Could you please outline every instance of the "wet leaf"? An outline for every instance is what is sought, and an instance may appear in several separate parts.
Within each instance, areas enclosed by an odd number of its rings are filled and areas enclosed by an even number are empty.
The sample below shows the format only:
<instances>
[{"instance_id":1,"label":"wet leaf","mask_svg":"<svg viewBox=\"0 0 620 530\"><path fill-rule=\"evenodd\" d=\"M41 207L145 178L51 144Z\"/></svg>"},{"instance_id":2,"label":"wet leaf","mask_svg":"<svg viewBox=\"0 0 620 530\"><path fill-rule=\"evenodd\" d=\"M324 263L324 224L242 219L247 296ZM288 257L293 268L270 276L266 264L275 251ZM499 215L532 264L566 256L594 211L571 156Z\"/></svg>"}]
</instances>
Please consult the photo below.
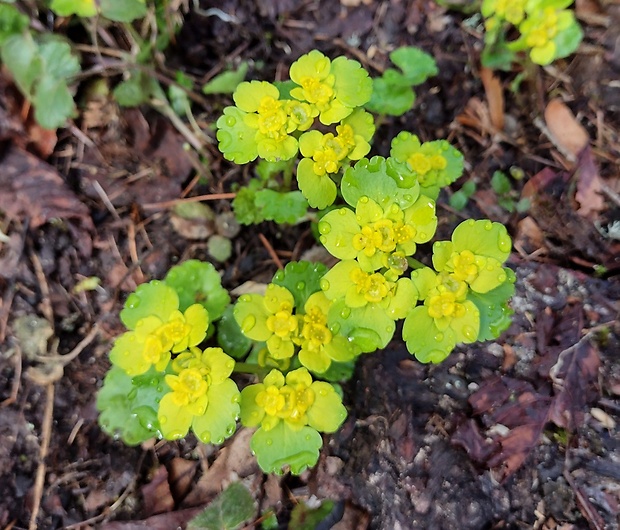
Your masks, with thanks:
<instances>
[{"instance_id":1,"label":"wet leaf","mask_svg":"<svg viewBox=\"0 0 620 530\"><path fill-rule=\"evenodd\" d=\"M550 375L553 382L555 393L550 412L550 419L559 426L572 431L582 423L587 403L596 399L599 395L598 386L598 380L600 360L597 348L587 339L583 339L576 344L568 348L561 353L556 364L551 368Z\"/></svg>"},{"instance_id":2,"label":"wet leaf","mask_svg":"<svg viewBox=\"0 0 620 530\"><path fill-rule=\"evenodd\" d=\"M237 528L245 521L253 517L255 510L254 500L247 489L241 484L237 482L232 484L225 490L201 513L189 522L188 526L188 530L233 530Z\"/></svg>"}]
</instances>

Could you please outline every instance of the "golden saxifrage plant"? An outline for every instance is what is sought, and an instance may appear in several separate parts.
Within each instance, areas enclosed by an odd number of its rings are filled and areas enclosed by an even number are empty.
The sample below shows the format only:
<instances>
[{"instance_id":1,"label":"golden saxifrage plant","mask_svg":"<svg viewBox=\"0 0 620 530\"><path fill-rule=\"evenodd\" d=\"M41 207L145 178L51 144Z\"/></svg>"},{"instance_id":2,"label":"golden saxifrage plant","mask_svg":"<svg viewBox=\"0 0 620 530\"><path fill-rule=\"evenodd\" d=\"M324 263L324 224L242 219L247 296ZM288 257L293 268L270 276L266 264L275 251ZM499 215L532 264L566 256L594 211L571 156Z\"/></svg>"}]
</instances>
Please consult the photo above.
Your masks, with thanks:
<instances>
[{"instance_id":1,"label":"golden saxifrage plant","mask_svg":"<svg viewBox=\"0 0 620 530\"><path fill-rule=\"evenodd\" d=\"M485 220L467 220L456 227L449 241L434 241L428 267L415 257L419 246L433 241L437 225L435 204L441 188L454 182L463 172L463 155L445 140L422 142L414 133L403 131L392 140L390 157L368 156L375 127L374 117L367 109L376 83L358 62L340 56L331 60L316 49L291 64L289 82L274 84L263 81L241 82L232 96L235 104L225 108L217 123L218 145L225 158L240 165L257 160L298 162L295 175L299 190L316 212L318 240L338 261L331 269L321 263L293 262L277 272L261 294L242 294L233 305L212 264L191 260L172 268L164 279L143 284L128 298L120 317L128 330L115 341L110 356L112 366L97 398L102 428L132 445L153 437L180 439L192 431L202 442L219 444L235 433L238 424L255 429L250 445L263 471L299 473L317 462L323 434L335 432L346 418L340 383L351 377L355 362L361 355L385 348L394 336L399 320L406 347L420 362L441 363L457 345L497 338L510 324L509 298L513 295L515 276L505 264L512 246L504 225ZM422 78L410 69L390 78L410 87ZM252 374L254 380L240 389L240 379L234 373ZM428 55L423 63L427 75L431 73ZM375 112L382 107L376 100L370 105ZM386 80L381 77L380 89L385 92Z\"/></svg>"}]
</instances>

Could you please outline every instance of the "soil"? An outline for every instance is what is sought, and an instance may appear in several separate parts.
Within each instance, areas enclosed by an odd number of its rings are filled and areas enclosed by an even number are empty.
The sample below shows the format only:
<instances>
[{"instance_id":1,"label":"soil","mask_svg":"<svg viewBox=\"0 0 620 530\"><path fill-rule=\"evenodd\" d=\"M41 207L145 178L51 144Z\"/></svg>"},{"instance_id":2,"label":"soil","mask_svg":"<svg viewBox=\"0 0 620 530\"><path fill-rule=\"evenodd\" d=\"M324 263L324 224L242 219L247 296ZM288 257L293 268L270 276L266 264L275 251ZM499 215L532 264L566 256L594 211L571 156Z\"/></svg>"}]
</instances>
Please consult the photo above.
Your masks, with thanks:
<instances>
[{"instance_id":1,"label":"soil","mask_svg":"<svg viewBox=\"0 0 620 530\"><path fill-rule=\"evenodd\" d=\"M301 501L334 500L334 510L316 529L618 529L620 510L620 334L620 245L617 225L620 206L620 5L613 0L582 0L575 7L586 36L578 51L569 58L532 71L487 72L480 66L482 38L479 16L418 0L310 0L226 0L183 9L183 27L157 64L160 78L169 79L180 68L201 85L240 60L250 63L247 79L281 79L294 59L312 49L357 59L375 76L389 66L388 52L403 45L416 45L435 57L440 72L418 88L414 108L400 118L384 118L374 138L373 154L388 156L390 140L401 130L411 130L424 141L445 138L465 154L466 172L438 201L439 236L443 238L464 218L489 218L507 225L515 246L508 263L517 276L513 323L497 342L460 347L441 365L421 365L395 340L384 350L362 357L344 391L349 417L339 432L326 438L318 467L299 476L263 476L249 453L246 428L221 447L199 444L193 437L177 442L154 441L130 448L100 431L94 399L106 373L111 342L124 330L117 315L128 293L144 281L163 277L171 265L194 257L214 262L231 291L248 281L267 282L280 265L317 252L309 223L292 226L269 223L244 227L232 240L232 256L221 264L208 251L209 223L182 223L168 208L181 198L206 195L216 216L230 213L230 193L249 179L251 168L231 165L218 153L212 126L230 97L195 95L194 117L202 133L189 128L202 153L186 148L177 123L148 106L121 110L110 97L88 95L88 82L79 85L80 113L65 130L45 131L34 123L5 70L0 74L0 227L5 235L0 246L0 529L182 528L230 482L241 479L253 494L261 513L272 510L286 529L292 508ZM449 198L467 181L476 182L476 191L463 211L450 207ZM522 174L505 198L492 191L493 173ZM108 31L106 45L128 46L122 35ZM505 207L527 197L530 207L521 213ZM85 51L84 60L95 66L101 58ZM104 79L112 85L120 80L117 69ZM100 279L91 289L82 289L88 278ZM58 20L57 32L75 31ZM259 514L246 528L260 528Z\"/></svg>"}]
</instances>

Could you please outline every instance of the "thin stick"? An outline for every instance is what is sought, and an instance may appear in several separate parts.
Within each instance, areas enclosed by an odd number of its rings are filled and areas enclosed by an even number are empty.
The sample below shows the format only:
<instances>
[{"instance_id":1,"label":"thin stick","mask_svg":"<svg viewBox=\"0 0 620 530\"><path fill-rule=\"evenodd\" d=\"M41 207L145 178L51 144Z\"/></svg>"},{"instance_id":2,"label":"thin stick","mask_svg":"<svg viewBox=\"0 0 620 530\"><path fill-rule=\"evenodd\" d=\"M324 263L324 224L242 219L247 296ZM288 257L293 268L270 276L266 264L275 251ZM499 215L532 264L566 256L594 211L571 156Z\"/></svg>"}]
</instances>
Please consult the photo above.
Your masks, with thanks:
<instances>
[{"instance_id":1,"label":"thin stick","mask_svg":"<svg viewBox=\"0 0 620 530\"><path fill-rule=\"evenodd\" d=\"M49 383L46 388L46 400L42 426L41 439L41 445L39 455L39 462L35 478L33 498L33 505L32 512L29 524L29 530L37 530L37 519L42 497L46 471L46 465L45 460L48 453L51 436L51 431L53 415L55 387L54 383Z\"/></svg>"},{"instance_id":2,"label":"thin stick","mask_svg":"<svg viewBox=\"0 0 620 530\"><path fill-rule=\"evenodd\" d=\"M283 269L284 267L281 261L277 255L275 251L265 236L261 233L259 233L258 236L261 242L266 249L270 255L272 259L279 269Z\"/></svg>"},{"instance_id":3,"label":"thin stick","mask_svg":"<svg viewBox=\"0 0 620 530\"><path fill-rule=\"evenodd\" d=\"M217 200L233 199L236 197L236 193L231 192L229 193L225 193L202 195L160 202L158 203L151 203L143 204L142 208L146 210L159 209L163 209L173 207L179 204L190 202L208 201Z\"/></svg>"},{"instance_id":4,"label":"thin stick","mask_svg":"<svg viewBox=\"0 0 620 530\"><path fill-rule=\"evenodd\" d=\"M58 362L65 366L79 355L93 340L96 336L99 330L98 324L95 324L90 331L75 347L70 353L61 355L54 355L36 356L36 360L43 362Z\"/></svg>"}]
</instances>

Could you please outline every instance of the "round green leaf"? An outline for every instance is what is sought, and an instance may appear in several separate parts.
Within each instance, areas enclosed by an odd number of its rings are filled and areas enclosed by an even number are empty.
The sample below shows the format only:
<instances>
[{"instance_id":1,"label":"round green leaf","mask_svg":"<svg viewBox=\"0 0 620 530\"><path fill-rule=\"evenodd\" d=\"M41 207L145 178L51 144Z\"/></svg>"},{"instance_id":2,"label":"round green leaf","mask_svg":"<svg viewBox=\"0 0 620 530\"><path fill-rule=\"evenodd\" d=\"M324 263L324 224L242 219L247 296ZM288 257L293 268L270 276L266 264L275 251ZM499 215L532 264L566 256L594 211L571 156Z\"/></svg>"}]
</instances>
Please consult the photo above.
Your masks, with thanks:
<instances>
[{"instance_id":1,"label":"round green leaf","mask_svg":"<svg viewBox=\"0 0 620 530\"><path fill-rule=\"evenodd\" d=\"M292 430L285 422L281 421L273 429L266 431L261 427L252 436L250 447L255 454L260 468L266 473L274 473L280 475L289 469L292 474L299 475L306 469L315 465L318 460L319 452L323 442L320 434L313 428L306 426L297 431Z\"/></svg>"}]
</instances>

